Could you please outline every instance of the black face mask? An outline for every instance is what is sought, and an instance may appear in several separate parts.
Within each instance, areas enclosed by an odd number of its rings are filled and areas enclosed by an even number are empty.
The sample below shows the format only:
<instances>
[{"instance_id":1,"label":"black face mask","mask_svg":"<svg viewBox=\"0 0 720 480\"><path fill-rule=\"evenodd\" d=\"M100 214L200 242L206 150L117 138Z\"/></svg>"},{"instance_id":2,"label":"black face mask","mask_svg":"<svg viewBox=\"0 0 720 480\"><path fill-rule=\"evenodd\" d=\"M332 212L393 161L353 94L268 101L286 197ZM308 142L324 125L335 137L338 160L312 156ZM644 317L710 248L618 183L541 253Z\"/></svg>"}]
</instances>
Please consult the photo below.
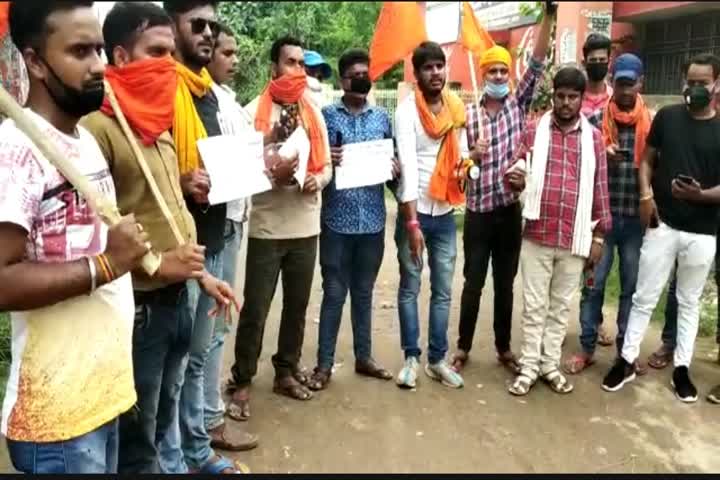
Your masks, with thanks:
<instances>
[{"instance_id":1,"label":"black face mask","mask_svg":"<svg viewBox=\"0 0 720 480\"><path fill-rule=\"evenodd\" d=\"M590 63L586 65L586 69L588 77L591 81L596 82L602 81L607 76L608 70L608 63Z\"/></svg>"},{"instance_id":2,"label":"black face mask","mask_svg":"<svg viewBox=\"0 0 720 480\"><path fill-rule=\"evenodd\" d=\"M350 92L360 94L368 94L372 87L372 83L369 78L365 77L355 77L351 79L350 86Z\"/></svg>"},{"instance_id":3,"label":"black face mask","mask_svg":"<svg viewBox=\"0 0 720 480\"><path fill-rule=\"evenodd\" d=\"M702 110L708 106L711 102L711 94L709 90L703 86L695 85L697 86L687 87L683 92L683 96L686 104L690 110Z\"/></svg>"},{"instance_id":4,"label":"black face mask","mask_svg":"<svg viewBox=\"0 0 720 480\"><path fill-rule=\"evenodd\" d=\"M49 94L61 110L71 116L79 118L99 109L103 102L105 94L103 84L96 88L79 90L64 83L55 72L45 59L41 59L54 79L54 85L50 85L47 81L43 82Z\"/></svg>"}]
</instances>

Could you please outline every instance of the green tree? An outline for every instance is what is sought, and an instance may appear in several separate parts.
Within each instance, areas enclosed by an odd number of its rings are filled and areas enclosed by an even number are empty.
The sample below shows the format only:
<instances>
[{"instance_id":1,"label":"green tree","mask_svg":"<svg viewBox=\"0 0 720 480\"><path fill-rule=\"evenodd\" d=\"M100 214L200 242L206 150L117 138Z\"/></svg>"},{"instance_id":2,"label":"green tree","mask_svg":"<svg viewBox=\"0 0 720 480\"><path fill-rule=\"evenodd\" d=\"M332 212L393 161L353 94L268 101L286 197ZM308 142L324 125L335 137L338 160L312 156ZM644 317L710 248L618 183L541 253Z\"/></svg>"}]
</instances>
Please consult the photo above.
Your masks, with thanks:
<instances>
[{"instance_id":1,"label":"green tree","mask_svg":"<svg viewBox=\"0 0 720 480\"><path fill-rule=\"evenodd\" d=\"M306 48L319 51L333 68L336 78L337 59L349 48L369 48L370 43L382 2L220 2L220 18L236 33L239 49L240 67L235 78L235 85L240 101L247 102L258 95L268 80L270 64L269 51L273 41L283 35L292 35L302 41ZM402 78L402 62L378 81L378 88L394 88Z\"/></svg>"}]
</instances>

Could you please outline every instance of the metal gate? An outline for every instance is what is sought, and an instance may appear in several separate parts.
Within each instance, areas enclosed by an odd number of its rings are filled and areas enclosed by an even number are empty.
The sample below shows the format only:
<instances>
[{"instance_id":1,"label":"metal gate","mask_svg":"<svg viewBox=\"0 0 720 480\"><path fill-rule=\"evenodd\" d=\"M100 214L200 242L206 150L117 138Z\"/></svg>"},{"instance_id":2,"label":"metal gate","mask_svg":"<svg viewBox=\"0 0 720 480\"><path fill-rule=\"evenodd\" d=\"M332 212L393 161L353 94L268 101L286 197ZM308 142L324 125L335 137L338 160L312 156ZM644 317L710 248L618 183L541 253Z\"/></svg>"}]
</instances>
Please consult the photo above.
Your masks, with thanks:
<instances>
[{"instance_id":1,"label":"metal gate","mask_svg":"<svg viewBox=\"0 0 720 480\"><path fill-rule=\"evenodd\" d=\"M684 63L693 56L700 53L713 53L720 56L720 12L715 10L693 15L646 23L644 27L643 44L643 53L645 65L645 89L646 94L665 95L679 94L682 87Z\"/></svg>"}]
</instances>

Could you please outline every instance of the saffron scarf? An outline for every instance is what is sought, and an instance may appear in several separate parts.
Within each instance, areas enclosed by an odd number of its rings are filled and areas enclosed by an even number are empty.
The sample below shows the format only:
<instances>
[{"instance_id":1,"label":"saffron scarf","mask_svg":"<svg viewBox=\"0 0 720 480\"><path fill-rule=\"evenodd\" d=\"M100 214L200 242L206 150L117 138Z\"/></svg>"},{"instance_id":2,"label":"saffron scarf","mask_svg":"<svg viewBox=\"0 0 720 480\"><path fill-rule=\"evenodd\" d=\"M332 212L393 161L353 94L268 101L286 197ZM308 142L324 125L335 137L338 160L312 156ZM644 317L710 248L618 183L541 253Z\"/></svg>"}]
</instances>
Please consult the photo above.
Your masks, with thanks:
<instances>
[{"instance_id":1,"label":"saffron scarf","mask_svg":"<svg viewBox=\"0 0 720 480\"><path fill-rule=\"evenodd\" d=\"M254 125L256 130L265 134L270 133L272 126L271 121L272 107L273 103L284 104L298 104L302 123L308 134L311 147L308 163L308 172L315 174L321 173L325 167L327 155L325 133L315 111L309 101L305 99L303 95L307 86L307 76L303 73L282 76L269 82L259 99Z\"/></svg>"},{"instance_id":2,"label":"saffron scarf","mask_svg":"<svg viewBox=\"0 0 720 480\"><path fill-rule=\"evenodd\" d=\"M447 90L443 90L442 97L442 110L436 115L432 113L421 91L416 92L415 97L416 107L423 127L428 136L435 140L442 140L435 168L429 184L429 196L435 200L447 202L454 206L464 204L466 198L455 175L458 165L462 162L459 139L456 130L465 126L466 121L464 104L456 94Z\"/></svg>"},{"instance_id":3,"label":"saffron scarf","mask_svg":"<svg viewBox=\"0 0 720 480\"><path fill-rule=\"evenodd\" d=\"M107 66L105 77L114 92L123 113L127 119L129 125L139 138L143 145L148 146L152 145L163 132L168 131L172 127L174 116L174 101L177 89L178 78L175 62L170 56L162 58L152 58L131 63L123 67ZM106 96L100 110L106 115L111 117L115 116L112 106Z\"/></svg>"},{"instance_id":4,"label":"saffron scarf","mask_svg":"<svg viewBox=\"0 0 720 480\"><path fill-rule=\"evenodd\" d=\"M174 105L175 109L173 127L173 136L176 148L179 168L181 175L199 168L201 164L199 152L197 146L197 141L207 137L207 132L194 103L193 96L201 98L211 91L212 79L207 69L203 68L199 75L193 72L182 64L177 63L178 81Z\"/></svg>"},{"instance_id":5,"label":"saffron scarf","mask_svg":"<svg viewBox=\"0 0 720 480\"><path fill-rule=\"evenodd\" d=\"M605 107L603 115L602 130L603 136L606 146L614 144L618 145L618 123L625 125L635 125L635 166L639 167L642 155L644 151L649 134L652 121L649 109L646 106L642 97L638 94L633 110L628 112L622 111L618 108L614 101L609 101Z\"/></svg>"}]
</instances>

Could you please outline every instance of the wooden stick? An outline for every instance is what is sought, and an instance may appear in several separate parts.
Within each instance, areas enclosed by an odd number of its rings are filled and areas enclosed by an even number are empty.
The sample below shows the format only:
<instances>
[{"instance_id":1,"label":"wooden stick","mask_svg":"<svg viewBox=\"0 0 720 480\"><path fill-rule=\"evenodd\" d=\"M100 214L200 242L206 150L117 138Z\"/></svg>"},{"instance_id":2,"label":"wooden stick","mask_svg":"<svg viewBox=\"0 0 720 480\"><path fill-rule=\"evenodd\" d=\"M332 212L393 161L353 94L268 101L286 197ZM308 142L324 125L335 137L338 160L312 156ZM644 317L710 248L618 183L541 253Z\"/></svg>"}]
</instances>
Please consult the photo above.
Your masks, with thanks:
<instances>
[{"instance_id":1,"label":"wooden stick","mask_svg":"<svg viewBox=\"0 0 720 480\"><path fill-rule=\"evenodd\" d=\"M169 224L175 238L179 245L184 245L186 241L182 234L161 193L139 146L136 137L131 129L109 82L105 81L105 91L111 106L124 134L130 145L137 162L163 215Z\"/></svg>"},{"instance_id":2,"label":"wooden stick","mask_svg":"<svg viewBox=\"0 0 720 480\"><path fill-rule=\"evenodd\" d=\"M473 54L469 49L467 53L472 86L473 87L474 99L478 117L478 140L482 140L484 137L484 132L482 111L480 105L479 92L475 69L475 66L473 58Z\"/></svg>"},{"instance_id":3,"label":"wooden stick","mask_svg":"<svg viewBox=\"0 0 720 480\"><path fill-rule=\"evenodd\" d=\"M54 144L45 136L32 119L30 119L13 97L0 85L0 108L30 140L30 147L36 157L45 159L59 171L67 181L71 183L81 196L85 198L91 207L108 226L113 226L120 222L122 218L116 204L109 198L100 192L65 156L61 155ZM149 251L142 260L142 267L151 276L159 269L160 259L154 252Z\"/></svg>"}]
</instances>

